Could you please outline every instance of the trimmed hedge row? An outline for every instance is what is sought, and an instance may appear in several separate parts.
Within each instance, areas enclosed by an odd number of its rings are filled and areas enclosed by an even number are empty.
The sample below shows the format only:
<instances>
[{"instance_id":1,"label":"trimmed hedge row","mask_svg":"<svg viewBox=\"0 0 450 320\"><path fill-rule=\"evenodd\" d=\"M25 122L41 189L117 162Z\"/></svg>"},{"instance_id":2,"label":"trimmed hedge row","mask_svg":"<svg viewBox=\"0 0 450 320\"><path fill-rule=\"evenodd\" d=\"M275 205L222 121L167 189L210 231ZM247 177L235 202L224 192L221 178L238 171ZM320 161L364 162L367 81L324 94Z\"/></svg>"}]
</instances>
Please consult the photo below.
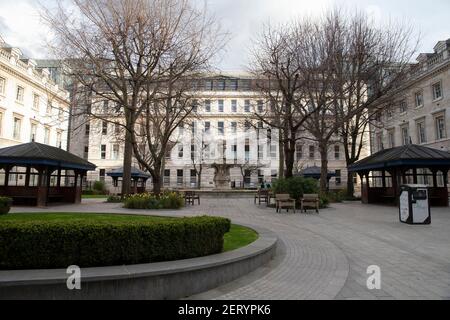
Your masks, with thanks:
<instances>
[{"instance_id":1,"label":"trimmed hedge row","mask_svg":"<svg viewBox=\"0 0 450 320\"><path fill-rule=\"evenodd\" d=\"M173 192L165 192L158 195L151 193L143 193L139 194L131 195L126 198L124 202L124 208L131 209L146 209L151 210L174 209L180 209L184 206L185 202L183 196L177 193Z\"/></svg>"},{"instance_id":2,"label":"trimmed hedge row","mask_svg":"<svg viewBox=\"0 0 450 320\"><path fill-rule=\"evenodd\" d=\"M5 197L0 197L0 215L3 215L8 214L11 208L13 201L11 198Z\"/></svg>"},{"instance_id":3,"label":"trimmed hedge row","mask_svg":"<svg viewBox=\"0 0 450 320\"><path fill-rule=\"evenodd\" d=\"M224 234L230 231L230 220L222 218L210 217L196 217L192 218L173 219L169 221L155 222L140 221L120 222L78 221L74 222L30 221L4 221L0 223L0 269L7 270L66 268L71 265L77 265L81 267L96 267L147 263L178 260L205 256L222 252Z\"/></svg>"}]
</instances>

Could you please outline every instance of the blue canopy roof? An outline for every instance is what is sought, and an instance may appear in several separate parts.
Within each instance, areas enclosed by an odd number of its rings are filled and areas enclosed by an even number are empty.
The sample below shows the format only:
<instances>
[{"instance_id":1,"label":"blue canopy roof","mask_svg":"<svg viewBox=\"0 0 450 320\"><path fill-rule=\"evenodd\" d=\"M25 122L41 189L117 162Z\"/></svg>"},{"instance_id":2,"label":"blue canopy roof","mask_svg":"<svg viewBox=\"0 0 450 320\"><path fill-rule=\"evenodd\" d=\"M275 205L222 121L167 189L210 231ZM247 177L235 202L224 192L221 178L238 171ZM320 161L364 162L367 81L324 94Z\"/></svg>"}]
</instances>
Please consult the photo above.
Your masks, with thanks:
<instances>
[{"instance_id":1,"label":"blue canopy roof","mask_svg":"<svg viewBox=\"0 0 450 320\"><path fill-rule=\"evenodd\" d=\"M437 167L450 168L450 153L445 151L418 145L406 145L404 146L382 150L364 159L357 162L349 167L349 172L360 172L378 170L405 166L418 167Z\"/></svg>"},{"instance_id":2,"label":"blue canopy roof","mask_svg":"<svg viewBox=\"0 0 450 320\"><path fill-rule=\"evenodd\" d=\"M131 177L133 178L137 178L148 179L152 176L151 175L134 167L132 167L131 172ZM107 173L108 176L114 178L123 178L123 167L112 170L111 172Z\"/></svg>"},{"instance_id":3,"label":"blue canopy roof","mask_svg":"<svg viewBox=\"0 0 450 320\"><path fill-rule=\"evenodd\" d=\"M311 166L313 167L308 167L303 170L298 174L295 176L302 176L308 178L320 179L321 175L321 168L316 166ZM336 176L336 174L334 173L328 172L328 178L331 178Z\"/></svg>"}]
</instances>

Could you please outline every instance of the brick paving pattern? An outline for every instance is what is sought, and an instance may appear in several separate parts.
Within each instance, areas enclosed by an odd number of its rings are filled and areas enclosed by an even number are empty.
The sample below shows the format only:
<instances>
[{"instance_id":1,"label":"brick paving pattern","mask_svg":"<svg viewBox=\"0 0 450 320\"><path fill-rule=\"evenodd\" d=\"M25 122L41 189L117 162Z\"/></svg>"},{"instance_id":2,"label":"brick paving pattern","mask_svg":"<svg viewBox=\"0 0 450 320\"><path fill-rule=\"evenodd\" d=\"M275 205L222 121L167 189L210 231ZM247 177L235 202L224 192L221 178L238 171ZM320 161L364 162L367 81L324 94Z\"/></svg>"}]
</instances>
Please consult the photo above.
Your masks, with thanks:
<instances>
[{"instance_id":1,"label":"brick paving pattern","mask_svg":"<svg viewBox=\"0 0 450 320\"><path fill-rule=\"evenodd\" d=\"M157 212L145 211L132 211L120 208L118 204L105 204L97 200L86 200L82 205L56 206L44 211L67 212L103 212L133 214L145 214L186 216L201 215L216 215L230 218L236 223L261 226L273 231L279 236L280 240L276 257L269 264L242 278L216 289L190 298L195 299L221 299L232 300L275 299L450 299L450 208L432 208L432 226L412 226L401 224L398 220L398 209L391 207L364 205L357 203L333 204L331 208L321 211L320 215L312 214L276 214L274 209L253 205L253 199L212 199L204 198L201 206L188 207L182 210ZM368 290L366 285L367 277L367 268L372 265L380 266L382 274L382 290ZM14 212L43 211L34 208L14 208Z\"/></svg>"}]
</instances>

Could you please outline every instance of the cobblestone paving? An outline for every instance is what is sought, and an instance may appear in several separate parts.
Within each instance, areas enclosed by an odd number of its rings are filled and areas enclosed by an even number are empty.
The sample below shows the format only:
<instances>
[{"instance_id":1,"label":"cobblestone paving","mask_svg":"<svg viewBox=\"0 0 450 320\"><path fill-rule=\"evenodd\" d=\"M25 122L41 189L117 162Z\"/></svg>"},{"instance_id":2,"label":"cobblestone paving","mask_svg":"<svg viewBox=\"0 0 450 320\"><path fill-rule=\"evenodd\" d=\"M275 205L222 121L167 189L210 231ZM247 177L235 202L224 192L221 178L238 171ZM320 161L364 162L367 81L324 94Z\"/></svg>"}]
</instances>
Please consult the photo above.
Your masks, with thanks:
<instances>
[{"instance_id":1,"label":"cobblestone paving","mask_svg":"<svg viewBox=\"0 0 450 320\"><path fill-rule=\"evenodd\" d=\"M242 278L214 290L190 298L193 299L224 299L228 300L255 299L450 299L450 208L433 208L432 213L433 224L429 226L410 226L399 223L397 208L378 206L368 206L357 203L335 204L329 209L321 211L320 215L312 214L276 214L274 209L253 205L252 199L202 199L202 205L186 208L180 211L146 212L137 212L144 214L188 216L197 215L216 215L231 218L233 222L264 227L277 233L280 239L277 255L269 264ZM56 206L44 211L67 212L102 212L135 214L136 212L120 208L118 204L105 204L95 200L88 200L81 205L71 206ZM382 274L382 290L368 290L366 284L368 276L366 272L370 265L380 266ZM43 209L14 208L14 212L41 211Z\"/></svg>"}]
</instances>

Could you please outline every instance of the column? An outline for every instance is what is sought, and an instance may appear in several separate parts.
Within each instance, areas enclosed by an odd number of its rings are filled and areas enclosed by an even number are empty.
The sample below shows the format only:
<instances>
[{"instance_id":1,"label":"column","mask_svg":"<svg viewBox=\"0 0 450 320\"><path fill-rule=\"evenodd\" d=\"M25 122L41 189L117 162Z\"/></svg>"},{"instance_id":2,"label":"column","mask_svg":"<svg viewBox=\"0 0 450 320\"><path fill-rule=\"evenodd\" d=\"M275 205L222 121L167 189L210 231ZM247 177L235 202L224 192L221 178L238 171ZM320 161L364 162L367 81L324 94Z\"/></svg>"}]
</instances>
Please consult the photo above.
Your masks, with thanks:
<instances>
[{"instance_id":1,"label":"column","mask_svg":"<svg viewBox=\"0 0 450 320\"><path fill-rule=\"evenodd\" d=\"M437 178L437 172L434 168L432 171L433 179L433 187L436 188L438 187Z\"/></svg>"},{"instance_id":2,"label":"column","mask_svg":"<svg viewBox=\"0 0 450 320\"><path fill-rule=\"evenodd\" d=\"M42 167L37 169L38 171L38 175L37 206L40 207L45 207L47 206L48 186L49 178L48 180L48 175L49 171L48 168L42 168Z\"/></svg>"},{"instance_id":3,"label":"column","mask_svg":"<svg viewBox=\"0 0 450 320\"><path fill-rule=\"evenodd\" d=\"M7 187L9 186L9 176L11 168L11 166L6 166L4 170L5 170L5 179L4 186Z\"/></svg>"},{"instance_id":4,"label":"column","mask_svg":"<svg viewBox=\"0 0 450 320\"><path fill-rule=\"evenodd\" d=\"M81 203L82 199L82 184L81 182L79 187L78 184L78 179L83 180L85 173L76 171L74 171L75 175L74 188L74 192L73 203L77 204Z\"/></svg>"},{"instance_id":5,"label":"column","mask_svg":"<svg viewBox=\"0 0 450 320\"><path fill-rule=\"evenodd\" d=\"M30 185L30 181L31 167L29 166L26 167L25 183L25 187L29 187Z\"/></svg>"},{"instance_id":6,"label":"column","mask_svg":"<svg viewBox=\"0 0 450 320\"><path fill-rule=\"evenodd\" d=\"M57 182L57 187L60 188L61 186L61 170L62 172L61 168L58 169Z\"/></svg>"}]
</instances>

